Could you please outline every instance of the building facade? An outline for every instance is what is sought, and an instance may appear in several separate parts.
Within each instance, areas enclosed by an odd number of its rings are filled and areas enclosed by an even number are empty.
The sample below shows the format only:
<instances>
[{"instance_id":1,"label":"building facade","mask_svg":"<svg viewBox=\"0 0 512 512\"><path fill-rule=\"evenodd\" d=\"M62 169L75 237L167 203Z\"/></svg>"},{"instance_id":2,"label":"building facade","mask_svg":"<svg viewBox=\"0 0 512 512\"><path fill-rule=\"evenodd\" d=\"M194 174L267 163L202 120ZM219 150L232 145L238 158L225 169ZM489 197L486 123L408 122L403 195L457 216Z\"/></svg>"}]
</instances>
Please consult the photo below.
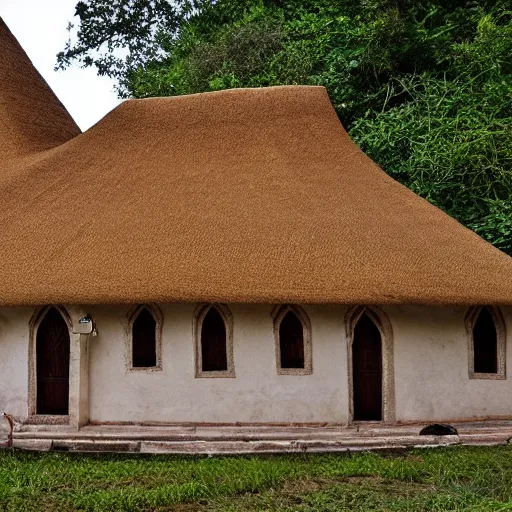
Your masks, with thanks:
<instances>
[{"instance_id":1,"label":"building facade","mask_svg":"<svg viewBox=\"0 0 512 512\"><path fill-rule=\"evenodd\" d=\"M22 423L48 424L125 423L143 424L194 423L348 424L359 421L380 421L387 423L472 420L487 418L508 418L512 416L512 379L506 372L511 365L512 308L508 307L480 307L406 306L352 307L337 305L274 306L268 305L148 304L135 307L120 305L86 307L0 308L0 407ZM87 314L95 324L95 335L76 334L78 321ZM63 363L66 349L72 361ZM59 344L53 341L62 326ZM58 369L68 363L69 373ZM136 345L143 342L145 355ZM209 352L200 348L209 345Z\"/></svg>"},{"instance_id":2,"label":"building facade","mask_svg":"<svg viewBox=\"0 0 512 512\"><path fill-rule=\"evenodd\" d=\"M512 378L508 375L512 326L512 259L391 178L355 145L341 125L324 88L296 86L233 90L182 97L126 101L83 134L33 66L24 51L0 19L0 408L20 423L48 429L58 425L203 423L328 424L423 422L512 417Z\"/></svg>"}]
</instances>

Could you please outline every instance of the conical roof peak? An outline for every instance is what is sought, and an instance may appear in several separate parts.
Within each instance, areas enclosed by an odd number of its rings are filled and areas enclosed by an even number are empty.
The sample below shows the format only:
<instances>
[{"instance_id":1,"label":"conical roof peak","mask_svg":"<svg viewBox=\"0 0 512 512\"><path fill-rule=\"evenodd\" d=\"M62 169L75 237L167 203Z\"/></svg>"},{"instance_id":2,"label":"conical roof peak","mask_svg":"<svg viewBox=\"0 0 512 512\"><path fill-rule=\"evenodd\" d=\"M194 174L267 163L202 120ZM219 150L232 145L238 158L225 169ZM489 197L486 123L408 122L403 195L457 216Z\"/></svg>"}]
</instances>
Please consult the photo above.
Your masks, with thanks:
<instances>
[{"instance_id":1,"label":"conical roof peak","mask_svg":"<svg viewBox=\"0 0 512 512\"><path fill-rule=\"evenodd\" d=\"M34 66L14 36L0 17L0 161L46 150L66 142L80 133L78 126Z\"/></svg>"}]
</instances>

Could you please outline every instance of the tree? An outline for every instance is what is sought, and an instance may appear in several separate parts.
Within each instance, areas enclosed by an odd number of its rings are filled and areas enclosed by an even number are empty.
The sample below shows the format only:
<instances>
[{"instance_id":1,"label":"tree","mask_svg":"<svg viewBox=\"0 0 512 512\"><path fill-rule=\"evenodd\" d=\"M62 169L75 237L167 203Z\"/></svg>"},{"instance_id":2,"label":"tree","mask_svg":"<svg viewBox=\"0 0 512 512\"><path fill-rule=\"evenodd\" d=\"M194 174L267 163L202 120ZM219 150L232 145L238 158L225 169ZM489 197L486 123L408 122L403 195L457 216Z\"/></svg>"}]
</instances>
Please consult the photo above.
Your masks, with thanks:
<instances>
[{"instance_id":1,"label":"tree","mask_svg":"<svg viewBox=\"0 0 512 512\"><path fill-rule=\"evenodd\" d=\"M85 67L95 66L99 74L116 78L122 83L127 72L163 55L175 37L180 26L195 12L201 8L201 0L175 0L171 2L167 0L81 0L76 4L75 15L80 19L76 40L72 45L71 37L66 44L64 50L57 55L57 69L66 69L74 61ZM74 26L70 23L67 30L71 33Z\"/></svg>"},{"instance_id":2,"label":"tree","mask_svg":"<svg viewBox=\"0 0 512 512\"><path fill-rule=\"evenodd\" d=\"M100 73L118 77L120 95L134 98L183 94L237 87L253 87L286 84L324 84L343 124L361 148L376 160L388 173L502 249L512 255L512 22L507 0L446 1L442 0L273 0L223 0L188 3L182 2L116 0L112 5L101 0L91 0L77 4L80 26L76 42L58 56L61 68L74 61L97 67ZM123 61L115 53L125 45L129 49Z\"/></svg>"}]
</instances>

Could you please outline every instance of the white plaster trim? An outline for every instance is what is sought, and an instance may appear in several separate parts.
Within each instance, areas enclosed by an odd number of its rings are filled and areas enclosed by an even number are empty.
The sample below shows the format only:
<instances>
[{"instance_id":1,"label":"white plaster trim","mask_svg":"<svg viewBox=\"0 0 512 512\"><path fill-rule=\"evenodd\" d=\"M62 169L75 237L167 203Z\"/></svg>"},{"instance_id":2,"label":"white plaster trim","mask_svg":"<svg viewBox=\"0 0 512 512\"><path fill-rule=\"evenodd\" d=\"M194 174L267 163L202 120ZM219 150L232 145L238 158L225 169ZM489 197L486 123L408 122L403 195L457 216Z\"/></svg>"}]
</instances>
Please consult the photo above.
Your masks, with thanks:
<instances>
[{"instance_id":1,"label":"white plaster trim","mask_svg":"<svg viewBox=\"0 0 512 512\"><path fill-rule=\"evenodd\" d=\"M68 407L68 415L51 415L37 414L36 410L37 406L37 370L36 351L37 331L43 319L51 308L55 308L62 316L68 327L70 341L70 345L73 341L73 330L71 318L67 311L63 306L57 305L49 305L36 308L29 322L29 353L28 357L29 365L28 378L29 376L28 389L28 414L27 423L44 424L69 424L70 420L69 414L72 407L71 386L69 386ZM69 380L71 383L71 371L69 374ZM71 369L71 354L70 356L70 371Z\"/></svg>"},{"instance_id":2,"label":"white plaster trim","mask_svg":"<svg viewBox=\"0 0 512 512\"><path fill-rule=\"evenodd\" d=\"M194 349L195 378L236 378L235 373L233 351L233 317L228 307L223 304L199 304L194 311L192 325L192 333ZM215 308L224 321L226 332L227 371L202 371L202 361L201 333L203 320L208 312L211 308Z\"/></svg>"},{"instance_id":3,"label":"white plaster trim","mask_svg":"<svg viewBox=\"0 0 512 512\"><path fill-rule=\"evenodd\" d=\"M371 422L354 422L353 381L353 373L352 350L355 326L363 314L366 314L373 322L378 329L381 335L382 357L382 422L372 422L375 423L393 423L395 420L395 397L394 374L394 362L393 333L391 324L388 318L380 308L373 306L357 306L348 310L346 314L345 320L347 343L347 348L348 366L347 364L348 378L349 410L349 423L373 423Z\"/></svg>"},{"instance_id":4,"label":"white plaster trim","mask_svg":"<svg viewBox=\"0 0 512 512\"><path fill-rule=\"evenodd\" d=\"M158 371L162 371L162 337L163 315L160 309L156 304L149 303L135 305L131 307L124 316L123 321L125 328L124 346L125 350L125 366L126 372L144 372L149 373ZM133 323L144 308L151 314L155 321L155 339L156 361L156 365L149 367L133 367L132 333Z\"/></svg>"},{"instance_id":5,"label":"white plaster trim","mask_svg":"<svg viewBox=\"0 0 512 512\"><path fill-rule=\"evenodd\" d=\"M505 322L502 314L498 307L494 306L475 306L469 309L465 317L465 323L468 345L468 374L470 379L497 380L506 380L506 331ZM477 318L484 307L488 310L492 317L496 331L497 337L497 373L479 373L474 371L474 348L473 331Z\"/></svg>"},{"instance_id":6,"label":"white plaster trim","mask_svg":"<svg viewBox=\"0 0 512 512\"><path fill-rule=\"evenodd\" d=\"M270 312L273 319L273 329L275 344L275 362L278 375L309 375L313 373L312 356L312 339L311 322L306 312L298 306L294 305L278 305ZM304 368L281 368L280 338L280 323L288 312L292 312L300 320L303 329L304 359Z\"/></svg>"}]
</instances>

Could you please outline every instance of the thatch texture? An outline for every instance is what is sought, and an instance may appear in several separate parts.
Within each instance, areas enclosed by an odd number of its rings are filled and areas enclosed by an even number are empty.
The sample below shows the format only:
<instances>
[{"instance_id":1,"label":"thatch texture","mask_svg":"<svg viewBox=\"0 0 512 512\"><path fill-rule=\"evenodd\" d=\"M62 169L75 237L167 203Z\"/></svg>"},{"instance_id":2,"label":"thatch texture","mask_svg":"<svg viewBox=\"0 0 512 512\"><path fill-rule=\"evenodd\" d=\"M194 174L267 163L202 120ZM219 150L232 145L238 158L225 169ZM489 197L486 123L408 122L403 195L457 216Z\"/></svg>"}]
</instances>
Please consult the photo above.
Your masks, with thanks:
<instances>
[{"instance_id":1,"label":"thatch texture","mask_svg":"<svg viewBox=\"0 0 512 512\"><path fill-rule=\"evenodd\" d=\"M293 303L460 303L512 303L512 259L386 175L354 145L340 124L323 87L282 87L265 89L235 90L184 97L126 101L90 130L57 147L17 159L0 160L0 304L87 303L197 301ZM1 113L1 127L13 121Z\"/></svg>"},{"instance_id":2,"label":"thatch texture","mask_svg":"<svg viewBox=\"0 0 512 512\"><path fill-rule=\"evenodd\" d=\"M54 147L72 138L80 133L79 128L37 71L15 38L0 17L0 164L12 157L18 157Z\"/></svg>"}]
</instances>

